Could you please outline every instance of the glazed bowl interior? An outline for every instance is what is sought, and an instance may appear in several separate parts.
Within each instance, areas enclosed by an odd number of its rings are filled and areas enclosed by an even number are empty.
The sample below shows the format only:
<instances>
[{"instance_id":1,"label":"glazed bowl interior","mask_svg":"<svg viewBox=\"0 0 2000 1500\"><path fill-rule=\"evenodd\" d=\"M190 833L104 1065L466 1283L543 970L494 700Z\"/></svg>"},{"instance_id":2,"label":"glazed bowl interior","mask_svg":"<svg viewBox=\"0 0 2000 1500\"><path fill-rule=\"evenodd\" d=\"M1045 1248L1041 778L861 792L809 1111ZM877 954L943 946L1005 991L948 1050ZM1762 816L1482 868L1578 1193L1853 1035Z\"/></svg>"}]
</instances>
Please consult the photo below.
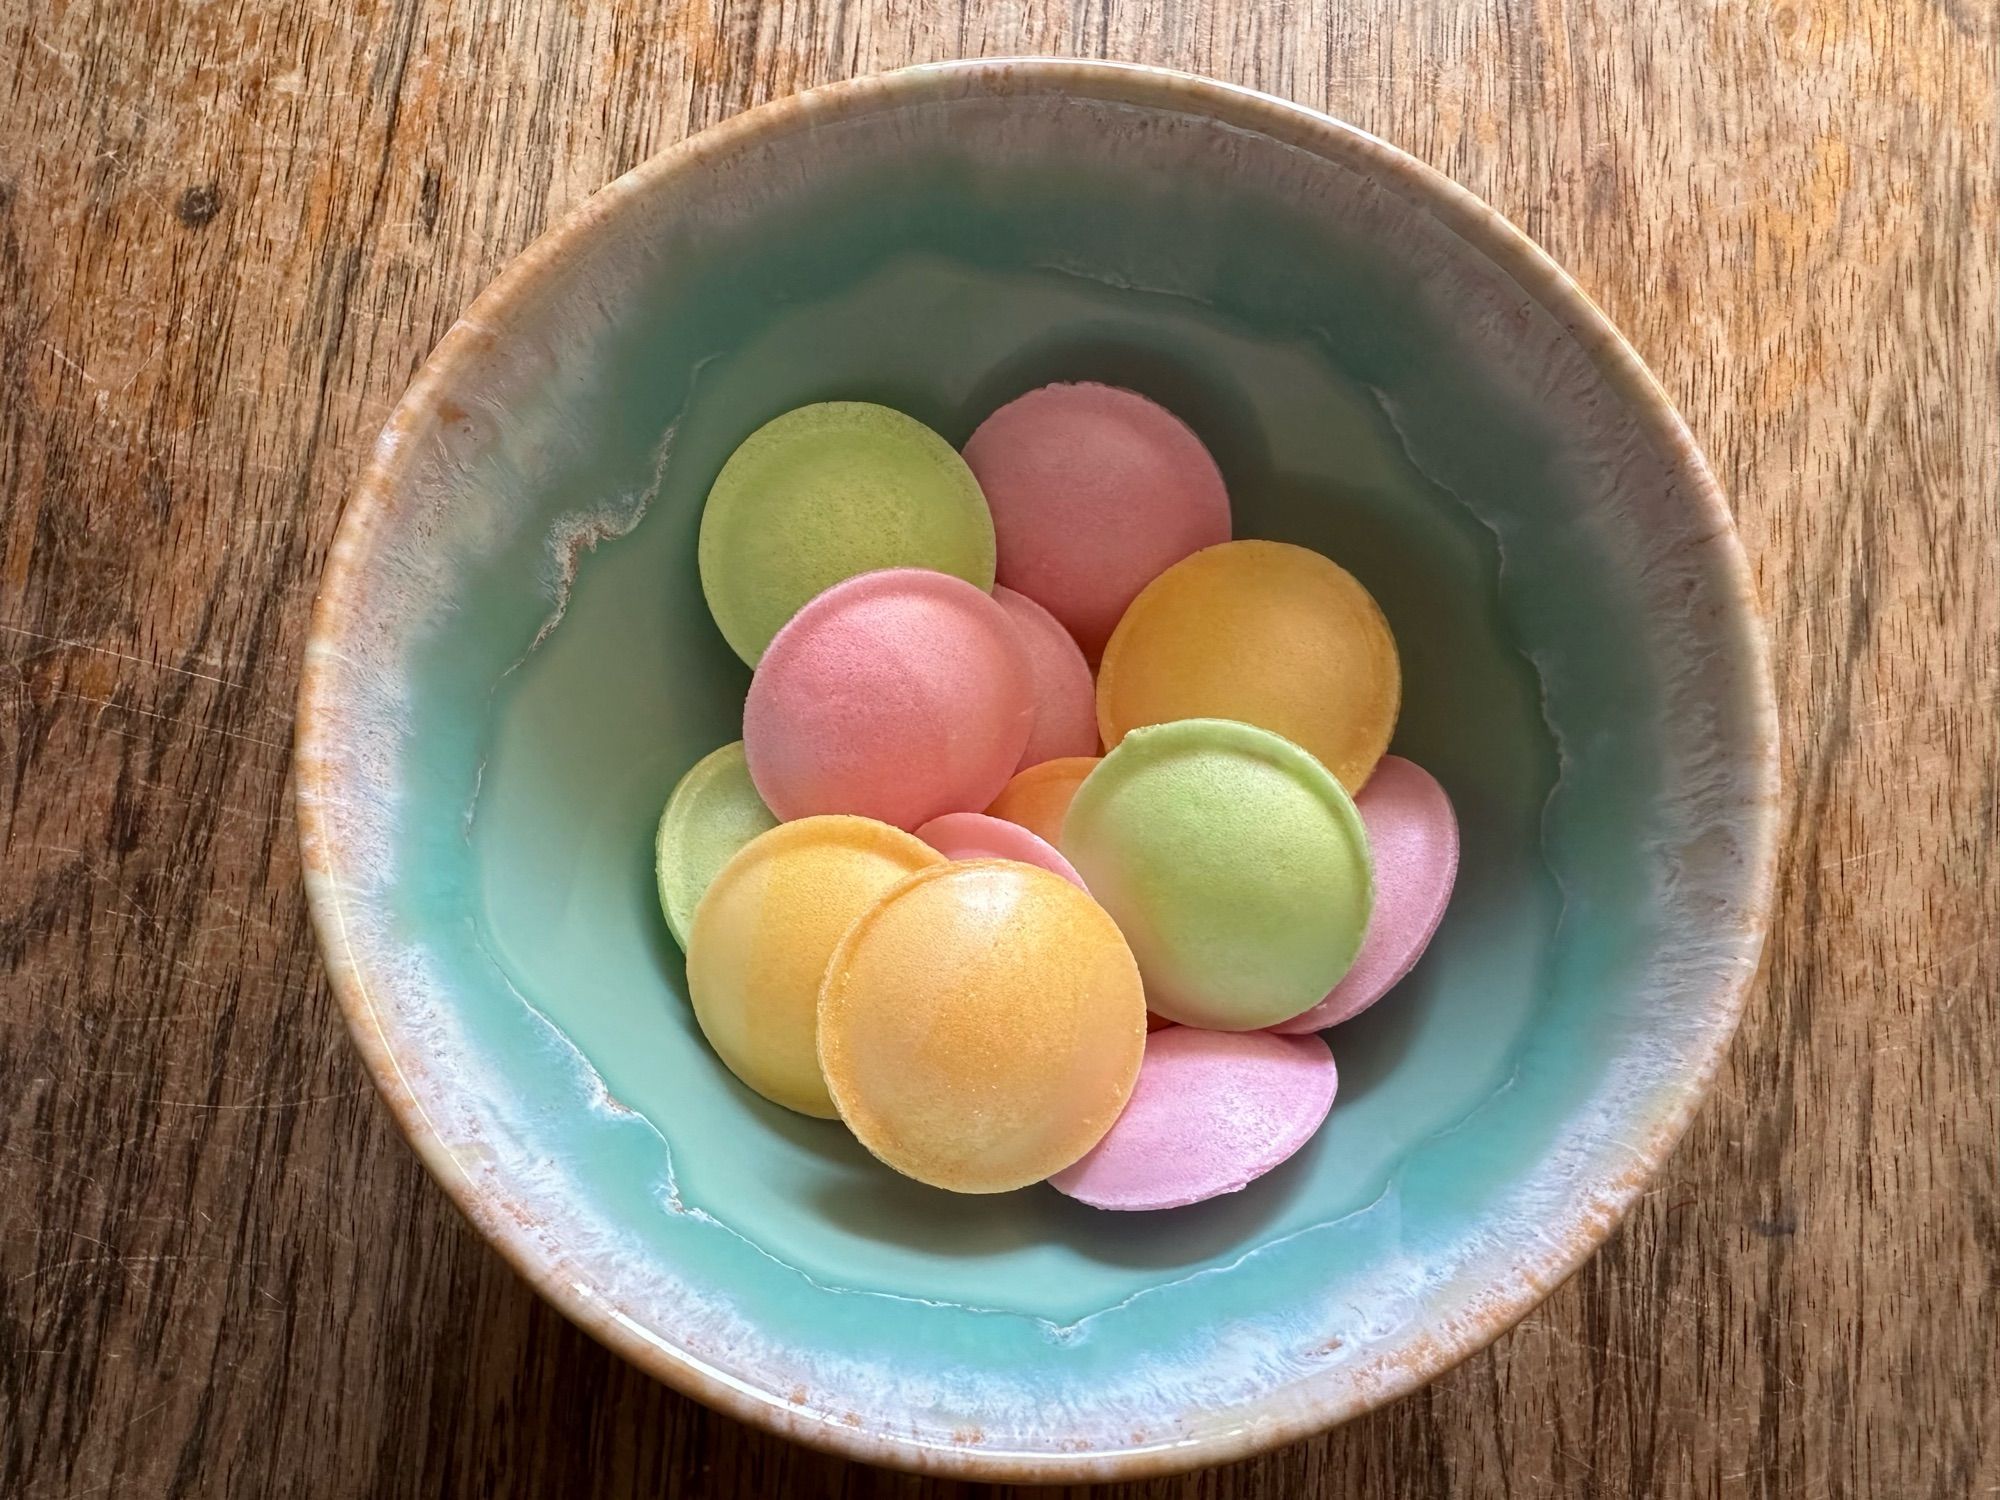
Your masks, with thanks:
<instances>
[{"instance_id":1,"label":"glazed bowl interior","mask_svg":"<svg viewBox=\"0 0 2000 1500\"><path fill-rule=\"evenodd\" d=\"M315 912L360 1045L413 1138L474 1219L550 1297L629 1355L707 1399L806 1439L893 1463L1027 1477L1144 1472L1239 1454L1360 1410L1431 1375L1502 1329L1592 1247L1681 1128L1730 1031L1761 933L1769 770L1768 694L1736 546L1704 468L1636 363L1553 268L1478 205L1370 139L1255 96L1133 70L1021 65L922 70L797 101L732 125L621 182L523 260L449 336L397 414L341 534L316 626L303 705L300 792ZM739 731L747 676L705 610L694 562L703 496L731 448L763 421L802 402L869 399L915 414L955 444L1012 395L1056 379L1101 379L1152 395L1194 426L1228 478L1238 535L1298 542L1340 561L1381 601L1402 650L1404 705L1393 748L1438 775L1462 817L1462 877L1431 952L1389 1001L1331 1034L1342 1087L1329 1124L1294 1160L1239 1195L1163 1215L1101 1214L1040 1188L982 1199L937 1194L876 1165L838 1125L787 1114L740 1087L702 1042L650 880L653 823L678 776Z\"/></svg>"}]
</instances>

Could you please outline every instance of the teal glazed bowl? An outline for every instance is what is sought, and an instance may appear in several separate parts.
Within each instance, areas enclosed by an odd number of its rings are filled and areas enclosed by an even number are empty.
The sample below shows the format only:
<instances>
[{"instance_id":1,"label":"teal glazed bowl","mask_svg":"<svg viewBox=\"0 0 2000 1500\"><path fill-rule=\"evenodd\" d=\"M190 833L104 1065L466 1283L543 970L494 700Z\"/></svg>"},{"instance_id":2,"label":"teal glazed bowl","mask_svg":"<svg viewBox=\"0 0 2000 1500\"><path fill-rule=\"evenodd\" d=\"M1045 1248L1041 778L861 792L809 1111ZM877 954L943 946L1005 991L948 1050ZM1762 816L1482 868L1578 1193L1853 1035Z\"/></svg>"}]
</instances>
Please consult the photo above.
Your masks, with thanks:
<instances>
[{"instance_id":1,"label":"teal glazed bowl","mask_svg":"<svg viewBox=\"0 0 2000 1500\"><path fill-rule=\"evenodd\" d=\"M336 535L305 655L296 783L308 892L329 971L364 1061L418 1153L477 1227L546 1298L625 1357L717 1408L830 1451L915 1469L1019 1481L1135 1477L1232 1459L1313 1432L1406 1393L1494 1339L1592 1253L1683 1130L1731 1035L1766 932L1777 796L1771 685L1747 567L1713 476L1641 362L1563 272L1487 206L1391 147L1320 115L1246 91L1149 68L1010 60L926 67L822 89L730 120L620 178L520 257L449 332L392 415ZM1012 395L1066 377L1142 390L1194 425L1228 477L1239 536L1284 539L1328 553L1374 591L1401 645L1406 699L1394 748L1438 775L1463 818L1463 874L1435 946L1392 999L1331 1034L1343 1085L1328 1126L1286 1166L1233 1197L1161 1215L1099 1214L1042 1187L985 1199L942 1195L890 1174L834 1124L786 1114L742 1089L702 1044L652 888L650 839L667 791L695 760L738 735L747 675L708 618L695 567L705 491L736 443L801 402L863 398L909 411L956 443Z\"/></svg>"}]
</instances>

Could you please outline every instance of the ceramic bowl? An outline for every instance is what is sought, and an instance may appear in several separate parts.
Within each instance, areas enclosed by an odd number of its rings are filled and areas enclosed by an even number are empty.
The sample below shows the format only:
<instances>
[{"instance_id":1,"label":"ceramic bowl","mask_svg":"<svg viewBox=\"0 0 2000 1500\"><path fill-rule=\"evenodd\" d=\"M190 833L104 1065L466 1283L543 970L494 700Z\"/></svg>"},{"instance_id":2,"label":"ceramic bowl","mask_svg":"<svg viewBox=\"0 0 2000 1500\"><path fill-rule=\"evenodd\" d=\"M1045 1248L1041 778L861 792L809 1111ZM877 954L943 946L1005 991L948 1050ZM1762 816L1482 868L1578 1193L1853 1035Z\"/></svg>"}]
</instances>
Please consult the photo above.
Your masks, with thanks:
<instances>
[{"instance_id":1,"label":"ceramic bowl","mask_svg":"<svg viewBox=\"0 0 2000 1500\"><path fill-rule=\"evenodd\" d=\"M1226 1460L1315 1431L1407 1392L1497 1336L1593 1251L1680 1134L1730 1038L1766 929L1776 791L1772 693L1746 565L1713 476L1641 363L1563 272L1488 207L1383 142L1285 102L1159 70L1019 60L927 67L824 89L730 120L617 180L519 258L444 337L387 424L336 537L306 652L296 770L306 881L328 968L363 1058L415 1149L473 1222L542 1294L624 1356L713 1406L825 1449L915 1469L1030 1480L1129 1477ZM994 1198L951 1198L891 1175L833 1124L786 1114L741 1089L701 1043L650 878L653 822L681 771L738 732L747 675L709 620L696 579L697 522L707 486L739 439L790 406L837 397L889 403L961 443L988 411L1030 386L1091 377L1148 392L1194 425L1229 479L1238 534L1296 541L1331 555L1375 592L1401 643L1406 700L1394 748L1438 774L1463 818L1462 879L1435 947L1393 998L1332 1034L1343 1083L1330 1123L1294 1161L1237 1196L1163 1215L1102 1215L1041 1187Z\"/></svg>"}]
</instances>

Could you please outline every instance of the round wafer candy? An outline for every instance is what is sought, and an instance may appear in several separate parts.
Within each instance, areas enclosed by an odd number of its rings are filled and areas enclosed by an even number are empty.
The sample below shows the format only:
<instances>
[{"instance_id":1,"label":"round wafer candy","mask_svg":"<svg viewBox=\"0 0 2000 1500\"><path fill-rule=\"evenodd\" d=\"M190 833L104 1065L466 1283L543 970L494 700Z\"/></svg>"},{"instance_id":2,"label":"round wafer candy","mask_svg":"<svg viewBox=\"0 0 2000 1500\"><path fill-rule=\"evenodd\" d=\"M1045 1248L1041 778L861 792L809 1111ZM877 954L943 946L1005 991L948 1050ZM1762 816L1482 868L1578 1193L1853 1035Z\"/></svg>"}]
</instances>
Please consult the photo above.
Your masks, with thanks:
<instances>
[{"instance_id":1,"label":"round wafer candy","mask_svg":"<svg viewBox=\"0 0 2000 1500\"><path fill-rule=\"evenodd\" d=\"M918 827L915 835L953 861L997 858L1017 861L1050 871L1082 889L1082 879L1060 853L1033 832L1017 824L982 813L950 813Z\"/></svg>"},{"instance_id":2,"label":"round wafer candy","mask_svg":"<svg viewBox=\"0 0 2000 1500\"><path fill-rule=\"evenodd\" d=\"M685 949L696 907L716 874L740 848L778 823L758 794L748 771L741 740L713 751L695 764L681 779L670 796L658 826L655 848L657 886L663 913L675 940Z\"/></svg>"},{"instance_id":3,"label":"round wafer candy","mask_svg":"<svg viewBox=\"0 0 2000 1500\"><path fill-rule=\"evenodd\" d=\"M1066 756L1095 756L1099 749L1094 679L1078 645L1058 621L1037 603L1010 589L996 586L991 593L1015 625L1028 660L1036 705L1035 723L1017 769Z\"/></svg>"},{"instance_id":4,"label":"round wafer candy","mask_svg":"<svg viewBox=\"0 0 2000 1500\"><path fill-rule=\"evenodd\" d=\"M890 408L862 402L828 402L797 408L763 425L736 449L717 476L702 513L697 554L704 593L719 628L735 653L754 666L777 631L810 599L843 579L887 567L922 567L958 576L984 591L994 583L995 545L990 511L973 473L950 445L924 425Z\"/></svg>"},{"instance_id":5,"label":"round wafer candy","mask_svg":"<svg viewBox=\"0 0 2000 1500\"><path fill-rule=\"evenodd\" d=\"M1310 549L1267 541L1235 541L1200 552L1163 573L1131 604L1105 652L1098 680L1099 728L1107 748L1138 726L1199 717L1241 720L1279 733L1314 754L1351 792L1360 790L1389 742L1400 705L1400 669L1394 640L1375 600L1350 574Z\"/></svg>"},{"instance_id":6,"label":"round wafer candy","mask_svg":"<svg viewBox=\"0 0 2000 1500\"><path fill-rule=\"evenodd\" d=\"M950 864L909 877L852 925L829 963L819 1002L820 1062L839 1115L868 1149L894 1169L936 1187L967 1193L1002 1192L1037 1182L1075 1162L1100 1139L1127 1103L1147 1035L1140 977L1123 938L1105 911L1068 881L1029 865L997 860Z\"/></svg>"},{"instance_id":7,"label":"round wafer candy","mask_svg":"<svg viewBox=\"0 0 2000 1500\"><path fill-rule=\"evenodd\" d=\"M1321 1000L1351 965L1366 926L1371 898L1369 853L1362 824L1351 799L1317 760L1282 737L1240 722L1197 719L1134 730L1083 783L1070 806L1060 847L1126 936L1144 974L1149 1008L1171 1021L1225 1031L1262 1029L1294 1016Z\"/></svg>"},{"instance_id":8,"label":"round wafer candy","mask_svg":"<svg viewBox=\"0 0 2000 1500\"><path fill-rule=\"evenodd\" d=\"M781 820L826 813L852 813L911 829L943 813L984 808L1007 782L1033 725L1035 711L1026 658L1007 616L988 594L959 579L927 570L891 569L845 580L810 601L773 639L754 675L743 713L748 770L767 805Z\"/></svg>"},{"instance_id":9,"label":"round wafer candy","mask_svg":"<svg viewBox=\"0 0 2000 1500\"><path fill-rule=\"evenodd\" d=\"M830 956L846 928L887 891L913 872L944 863L942 856L912 835L863 817L822 816L782 824L753 839L720 870L696 910L687 950L688 991L700 1028L722 1061L745 1084L774 1103L823 1119L836 1114L819 1070L815 1035L818 993Z\"/></svg>"},{"instance_id":10,"label":"round wafer candy","mask_svg":"<svg viewBox=\"0 0 2000 1500\"><path fill-rule=\"evenodd\" d=\"M1076 756L1041 763L1016 773L986 809L988 814L1025 827L1047 843L1059 849L1065 816L1078 787L1100 762L1097 756Z\"/></svg>"},{"instance_id":11,"label":"round wafer candy","mask_svg":"<svg viewBox=\"0 0 2000 1500\"><path fill-rule=\"evenodd\" d=\"M1238 1191L1291 1157L1325 1121L1337 1091L1337 1068L1325 1042L1316 1036L1281 1036L1268 1032L1219 1032L1173 1026L1149 1036L1137 1084L1123 1113L1102 1140L1082 1159L1050 1179L1056 1190L1095 1207L1114 1210L1155 1210L1187 1205Z\"/></svg>"},{"instance_id":12,"label":"round wafer candy","mask_svg":"<svg viewBox=\"0 0 2000 1500\"><path fill-rule=\"evenodd\" d=\"M1453 806L1439 783L1423 769L1400 757L1384 756L1355 803L1367 832L1374 872L1375 897L1365 936L1352 967L1319 1005L1271 1029L1286 1034L1314 1031L1340 1023L1370 1007L1408 974L1428 945L1442 920L1456 878L1459 856L1459 834Z\"/></svg>"},{"instance_id":13,"label":"round wafer candy","mask_svg":"<svg viewBox=\"0 0 2000 1500\"><path fill-rule=\"evenodd\" d=\"M1231 522L1228 497L1220 471L1199 438L1175 415L1135 392L1099 384L1054 384L1028 393L989 415L965 446L965 456L990 504L997 541L999 582L1037 601L1062 623L1093 661L1136 594L1168 566L1200 549L1229 539Z\"/></svg>"}]
</instances>

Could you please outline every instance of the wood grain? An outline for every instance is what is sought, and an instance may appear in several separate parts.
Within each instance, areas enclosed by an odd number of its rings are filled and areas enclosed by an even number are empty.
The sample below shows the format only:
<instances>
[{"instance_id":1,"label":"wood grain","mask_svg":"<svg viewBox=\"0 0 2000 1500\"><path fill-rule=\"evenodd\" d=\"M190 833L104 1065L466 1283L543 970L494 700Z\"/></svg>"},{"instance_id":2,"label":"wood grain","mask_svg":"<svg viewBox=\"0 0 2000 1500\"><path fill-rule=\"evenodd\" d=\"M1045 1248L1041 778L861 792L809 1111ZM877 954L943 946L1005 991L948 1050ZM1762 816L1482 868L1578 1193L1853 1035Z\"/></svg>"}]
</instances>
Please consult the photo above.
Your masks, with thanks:
<instances>
[{"instance_id":1,"label":"wood grain","mask_svg":"<svg viewBox=\"0 0 2000 1500\"><path fill-rule=\"evenodd\" d=\"M2000 749L2000 292L1996 292L1996 12L1982 0L1839 0L1727 6L1686 0L1218 0L840 0L0 0L0 1378L0 1496L970 1495L813 1456L718 1418L633 1374L547 1311L457 1219L397 1137L350 1055L306 931L287 793L289 714L309 600L359 453L454 312L544 225L643 156L752 103L856 72L953 55L1049 52L1172 63L1323 106L1414 151L1502 207L1578 275L1657 369L1730 487L1774 627L1792 801L1777 934L1727 1073L1669 1170L1610 1246L1515 1333L1426 1392L1334 1434L1245 1466L1129 1491L1146 1497L1959 1496L2000 1492Z\"/></svg>"}]
</instances>

